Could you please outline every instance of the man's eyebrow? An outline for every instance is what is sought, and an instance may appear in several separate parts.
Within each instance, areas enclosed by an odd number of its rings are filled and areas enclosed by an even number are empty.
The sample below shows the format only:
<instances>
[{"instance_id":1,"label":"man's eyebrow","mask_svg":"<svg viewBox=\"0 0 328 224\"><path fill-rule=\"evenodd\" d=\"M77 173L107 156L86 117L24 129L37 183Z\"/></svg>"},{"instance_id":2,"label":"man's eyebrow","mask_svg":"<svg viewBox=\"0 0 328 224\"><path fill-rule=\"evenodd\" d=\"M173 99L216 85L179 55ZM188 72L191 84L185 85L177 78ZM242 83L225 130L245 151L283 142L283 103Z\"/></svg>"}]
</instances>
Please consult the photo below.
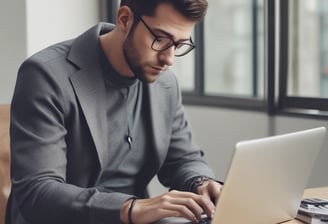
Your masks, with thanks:
<instances>
[{"instance_id":1,"label":"man's eyebrow","mask_svg":"<svg viewBox=\"0 0 328 224\"><path fill-rule=\"evenodd\" d=\"M169 37L173 39L175 42L174 37L175 36L170 33L166 31L159 28L156 28L152 31L157 33L155 34L158 36L164 37L162 36L167 37ZM185 38L177 40L176 42L180 42L189 41L190 39L190 37L186 38ZM159 33L161 34L158 34Z\"/></svg>"}]
</instances>

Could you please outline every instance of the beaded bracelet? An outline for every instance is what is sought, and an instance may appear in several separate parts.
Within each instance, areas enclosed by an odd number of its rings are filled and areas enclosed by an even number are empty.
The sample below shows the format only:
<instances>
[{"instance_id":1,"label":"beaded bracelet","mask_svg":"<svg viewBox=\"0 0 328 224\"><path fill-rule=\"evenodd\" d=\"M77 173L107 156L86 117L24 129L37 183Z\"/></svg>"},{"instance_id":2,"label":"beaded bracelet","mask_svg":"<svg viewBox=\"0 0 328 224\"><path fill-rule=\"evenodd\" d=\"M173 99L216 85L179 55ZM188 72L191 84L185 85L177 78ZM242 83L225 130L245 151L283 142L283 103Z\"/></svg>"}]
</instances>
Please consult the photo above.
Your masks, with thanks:
<instances>
[{"instance_id":1,"label":"beaded bracelet","mask_svg":"<svg viewBox=\"0 0 328 224\"><path fill-rule=\"evenodd\" d=\"M137 198L132 198L132 200L129 207L128 212L128 222L129 224L133 224L132 221L132 210L137 200Z\"/></svg>"}]
</instances>

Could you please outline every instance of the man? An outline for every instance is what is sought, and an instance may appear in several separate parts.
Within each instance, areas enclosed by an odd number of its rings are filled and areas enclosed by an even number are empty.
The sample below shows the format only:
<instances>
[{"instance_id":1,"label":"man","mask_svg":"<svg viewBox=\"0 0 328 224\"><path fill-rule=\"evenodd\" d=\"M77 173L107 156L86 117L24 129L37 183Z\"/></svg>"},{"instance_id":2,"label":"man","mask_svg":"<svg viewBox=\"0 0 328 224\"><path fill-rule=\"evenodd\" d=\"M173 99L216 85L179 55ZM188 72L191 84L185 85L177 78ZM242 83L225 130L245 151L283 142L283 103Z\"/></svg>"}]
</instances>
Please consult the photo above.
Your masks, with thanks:
<instances>
[{"instance_id":1,"label":"man","mask_svg":"<svg viewBox=\"0 0 328 224\"><path fill-rule=\"evenodd\" d=\"M7 208L7 223L23 224L30 223L149 223L171 216L181 216L196 222L204 211L209 216L213 215L214 203L219 197L221 185L213 179L214 175L203 159L203 153L193 141L192 135L181 104L181 95L175 76L168 68L173 64L174 56L182 56L195 48L190 36L195 23L202 19L205 14L207 6L206 0L123 0L118 10L116 26L110 24L100 23L75 39L54 45L36 54L24 62L19 70L17 82L11 108L12 191ZM160 182L172 190L157 197L149 198L146 190L148 183L157 174Z\"/></svg>"}]
</instances>

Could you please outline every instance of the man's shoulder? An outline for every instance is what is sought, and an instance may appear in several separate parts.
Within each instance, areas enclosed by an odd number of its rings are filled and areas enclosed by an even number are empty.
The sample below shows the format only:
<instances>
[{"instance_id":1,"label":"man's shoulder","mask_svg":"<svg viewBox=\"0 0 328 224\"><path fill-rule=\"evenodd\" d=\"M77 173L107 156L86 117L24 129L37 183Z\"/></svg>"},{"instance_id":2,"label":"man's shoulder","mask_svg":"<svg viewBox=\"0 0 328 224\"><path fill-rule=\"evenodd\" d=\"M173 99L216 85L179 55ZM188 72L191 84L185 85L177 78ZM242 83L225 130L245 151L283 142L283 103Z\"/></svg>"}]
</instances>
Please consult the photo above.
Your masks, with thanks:
<instances>
[{"instance_id":1,"label":"man's shoulder","mask_svg":"<svg viewBox=\"0 0 328 224\"><path fill-rule=\"evenodd\" d=\"M74 47L74 53L81 56L80 53L85 53L86 49L90 49L95 52L96 48L97 40L100 34L104 32L108 32L112 30L115 26L109 23L100 22L82 33L76 37L71 39L56 43L53 44L35 53L26 60L36 61L42 63L47 63L53 60L59 59L61 58L66 59L71 52L70 52ZM89 46L91 45L94 49ZM91 52L86 52L89 53Z\"/></svg>"},{"instance_id":2,"label":"man's shoulder","mask_svg":"<svg viewBox=\"0 0 328 224\"><path fill-rule=\"evenodd\" d=\"M50 46L37 52L28 58L26 61L35 61L41 63L49 63L49 62L59 58L66 58L69 51L73 42L73 38L72 40L69 40L57 43Z\"/></svg>"},{"instance_id":3,"label":"man's shoulder","mask_svg":"<svg viewBox=\"0 0 328 224\"><path fill-rule=\"evenodd\" d=\"M37 52L26 59L22 64L19 69L19 74L36 74L36 72L39 74L45 74L57 76L55 73L61 70L61 74L68 73L72 73L76 71L76 67L70 63L67 59L67 55L68 55L73 42L73 40L69 40L63 42L57 43Z\"/></svg>"}]
</instances>

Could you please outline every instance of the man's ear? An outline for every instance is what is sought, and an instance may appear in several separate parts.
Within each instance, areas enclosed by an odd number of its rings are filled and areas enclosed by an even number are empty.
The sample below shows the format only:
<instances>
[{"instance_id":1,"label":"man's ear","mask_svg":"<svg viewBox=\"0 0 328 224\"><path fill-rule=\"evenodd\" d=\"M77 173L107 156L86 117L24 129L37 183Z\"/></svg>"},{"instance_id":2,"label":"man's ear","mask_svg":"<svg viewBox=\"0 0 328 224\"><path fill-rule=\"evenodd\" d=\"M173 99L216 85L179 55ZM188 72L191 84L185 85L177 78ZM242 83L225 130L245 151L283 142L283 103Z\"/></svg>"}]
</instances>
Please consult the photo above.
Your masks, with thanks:
<instances>
[{"instance_id":1,"label":"man's ear","mask_svg":"<svg viewBox=\"0 0 328 224\"><path fill-rule=\"evenodd\" d=\"M122 6L118 9L117 16L117 22L116 26L120 28L122 31L127 32L129 31L133 23L134 17L134 15L131 9L127 6Z\"/></svg>"}]
</instances>

